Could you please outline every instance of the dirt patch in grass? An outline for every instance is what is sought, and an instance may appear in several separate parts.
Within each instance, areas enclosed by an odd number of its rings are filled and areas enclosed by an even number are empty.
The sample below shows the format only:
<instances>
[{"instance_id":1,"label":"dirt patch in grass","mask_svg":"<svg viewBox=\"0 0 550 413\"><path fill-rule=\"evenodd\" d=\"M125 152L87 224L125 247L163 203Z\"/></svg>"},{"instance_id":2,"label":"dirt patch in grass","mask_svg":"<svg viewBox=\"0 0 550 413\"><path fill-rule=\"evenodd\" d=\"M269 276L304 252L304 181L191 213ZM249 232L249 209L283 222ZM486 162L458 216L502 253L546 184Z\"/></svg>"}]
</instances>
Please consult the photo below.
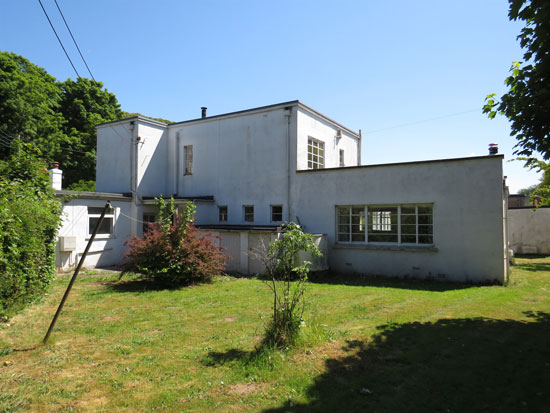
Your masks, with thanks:
<instances>
[{"instance_id":1,"label":"dirt patch in grass","mask_svg":"<svg viewBox=\"0 0 550 413\"><path fill-rule=\"evenodd\" d=\"M225 320L223 321L228 322L233 322L237 320L237 317L227 317L223 319Z\"/></svg>"},{"instance_id":2,"label":"dirt patch in grass","mask_svg":"<svg viewBox=\"0 0 550 413\"><path fill-rule=\"evenodd\" d=\"M242 396L243 395L248 395L260 391L263 386L257 385L259 384L249 383L238 383L227 387L228 391L233 394Z\"/></svg>"}]
</instances>

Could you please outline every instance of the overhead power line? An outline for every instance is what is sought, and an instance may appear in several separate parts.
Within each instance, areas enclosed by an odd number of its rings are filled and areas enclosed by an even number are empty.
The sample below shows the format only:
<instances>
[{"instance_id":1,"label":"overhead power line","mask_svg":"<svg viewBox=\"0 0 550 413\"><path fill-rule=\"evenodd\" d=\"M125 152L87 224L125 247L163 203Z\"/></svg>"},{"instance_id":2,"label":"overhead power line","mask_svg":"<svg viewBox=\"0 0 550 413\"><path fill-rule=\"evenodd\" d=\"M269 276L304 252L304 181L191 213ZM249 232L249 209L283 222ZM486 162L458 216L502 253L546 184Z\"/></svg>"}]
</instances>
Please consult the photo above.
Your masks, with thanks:
<instances>
[{"instance_id":1,"label":"overhead power line","mask_svg":"<svg viewBox=\"0 0 550 413\"><path fill-rule=\"evenodd\" d=\"M74 70L78 78L80 76L74 65L67 52L63 44L54 27L43 5L41 0L38 0L43 11L55 35L65 54L70 63Z\"/></svg>"},{"instance_id":2,"label":"overhead power line","mask_svg":"<svg viewBox=\"0 0 550 413\"><path fill-rule=\"evenodd\" d=\"M393 129L409 126L432 121L437 120L443 119L464 114L480 111L479 107L478 109L473 109L466 111L449 114L437 117L425 119L423 120L407 123L379 129L365 132L365 134L371 134L380 132Z\"/></svg>"},{"instance_id":3,"label":"overhead power line","mask_svg":"<svg viewBox=\"0 0 550 413\"><path fill-rule=\"evenodd\" d=\"M95 82L95 79L79 47L76 41L62 12L58 4L57 0L54 0L54 1L61 16L64 22L66 27L69 32L74 43L80 55L80 56L92 78Z\"/></svg>"}]
</instances>

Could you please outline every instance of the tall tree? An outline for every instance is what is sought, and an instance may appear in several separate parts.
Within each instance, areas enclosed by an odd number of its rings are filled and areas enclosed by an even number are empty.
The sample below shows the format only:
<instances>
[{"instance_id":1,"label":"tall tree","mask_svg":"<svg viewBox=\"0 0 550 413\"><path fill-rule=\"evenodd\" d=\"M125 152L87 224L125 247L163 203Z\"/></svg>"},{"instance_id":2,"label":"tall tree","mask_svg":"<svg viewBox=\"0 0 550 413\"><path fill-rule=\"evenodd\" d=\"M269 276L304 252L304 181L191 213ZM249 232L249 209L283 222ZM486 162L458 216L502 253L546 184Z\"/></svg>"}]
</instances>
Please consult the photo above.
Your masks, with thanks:
<instances>
[{"instance_id":1,"label":"tall tree","mask_svg":"<svg viewBox=\"0 0 550 413\"><path fill-rule=\"evenodd\" d=\"M511 135L517 137L516 154L532 159L538 151L544 160L550 160L550 0L510 0L509 15L510 20L520 20L526 22L518 37L521 46L525 51L523 56L524 62L514 62L511 68L511 74L506 78L505 83L510 89L497 100L495 93L488 96L483 110L490 118L494 118L497 113L502 114L511 121Z\"/></svg>"},{"instance_id":2,"label":"tall tree","mask_svg":"<svg viewBox=\"0 0 550 413\"><path fill-rule=\"evenodd\" d=\"M95 181L96 139L95 125L104 122L120 119L123 115L115 95L104 89L102 83L84 78L79 78L75 81L69 79L63 82L58 82L42 68L35 65L22 57L10 52L0 52L0 159L7 159L9 150L7 144L16 136L37 146L41 150L43 158L48 162L59 161L64 172L64 188L81 181Z\"/></svg>"}]
</instances>

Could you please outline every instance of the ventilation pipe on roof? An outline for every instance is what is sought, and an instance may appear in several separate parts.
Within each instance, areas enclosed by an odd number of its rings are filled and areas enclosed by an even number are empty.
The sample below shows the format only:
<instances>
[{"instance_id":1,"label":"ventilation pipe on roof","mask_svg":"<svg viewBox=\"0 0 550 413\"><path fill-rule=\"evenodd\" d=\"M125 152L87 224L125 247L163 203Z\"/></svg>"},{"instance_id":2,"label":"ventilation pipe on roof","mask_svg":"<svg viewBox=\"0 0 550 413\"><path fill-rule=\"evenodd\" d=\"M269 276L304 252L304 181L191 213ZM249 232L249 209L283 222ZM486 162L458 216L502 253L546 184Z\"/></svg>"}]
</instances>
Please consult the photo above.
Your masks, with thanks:
<instances>
[{"instance_id":1,"label":"ventilation pipe on roof","mask_svg":"<svg viewBox=\"0 0 550 413\"><path fill-rule=\"evenodd\" d=\"M202 118L206 118L207 117L206 110L207 112L207 107L201 107L201 116Z\"/></svg>"}]
</instances>

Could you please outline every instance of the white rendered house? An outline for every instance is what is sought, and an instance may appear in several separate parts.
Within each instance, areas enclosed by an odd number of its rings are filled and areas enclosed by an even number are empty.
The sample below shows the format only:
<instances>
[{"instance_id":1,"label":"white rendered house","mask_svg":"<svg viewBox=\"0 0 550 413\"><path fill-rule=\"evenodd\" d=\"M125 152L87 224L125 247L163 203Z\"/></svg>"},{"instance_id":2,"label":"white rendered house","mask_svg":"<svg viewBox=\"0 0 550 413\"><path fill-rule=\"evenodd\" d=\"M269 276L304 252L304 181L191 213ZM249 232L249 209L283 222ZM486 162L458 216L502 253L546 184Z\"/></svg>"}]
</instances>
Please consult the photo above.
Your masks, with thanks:
<instances>
[{"instance_id":1,"label":"white rendered house","mask_svg":"<svg viewBox=\"0 0 550 413\"><path fill-rule=\"evenodd\" d=\"M172 196L178 201L193 200L197 208L196 225L219 232L232 258L228 264L230 270L251 273L262 271L258 263L247 257L247 251L267 234L275 234L277 227L288 221L298 221L306 231L323 235L318 239L326 253L326 265L338 272L479 282L489 280L506 281L508 276L507 259L505 188L503 180L501 155L380 165L361 166L361 135L336 122L298 101L293 101L215 116L206 116L206 107L200 118L166 125L140 116L99 125L97 129L97 188L102 198L117 197L108 226L99 237L96 259L92 258L85 265L112 265L120 261L124 240L131 234L141 235L143 224L155 219L154 196ZM89 201L81 198L69 200L66 209L77 208L86 219L87 232L95 209L88 209ZM58 266L73 265L80 246L71 251L60 252ZM70 237L69 226L65 225L59 235ZM110 249L109 258L102 259L102 249Z\"/></svg>"}]
</instances>

